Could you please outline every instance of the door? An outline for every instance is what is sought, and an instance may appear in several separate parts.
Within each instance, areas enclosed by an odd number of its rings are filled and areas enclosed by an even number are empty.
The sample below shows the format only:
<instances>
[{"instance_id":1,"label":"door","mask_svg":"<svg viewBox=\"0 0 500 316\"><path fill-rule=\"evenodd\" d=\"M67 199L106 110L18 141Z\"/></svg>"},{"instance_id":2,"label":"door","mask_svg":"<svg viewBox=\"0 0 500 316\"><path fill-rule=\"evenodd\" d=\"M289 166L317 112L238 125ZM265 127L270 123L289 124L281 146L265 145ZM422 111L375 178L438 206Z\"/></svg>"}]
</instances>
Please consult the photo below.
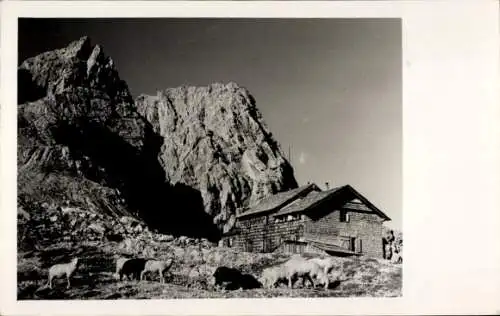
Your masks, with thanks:
<instances>
[{"instance_id":1,"label":"door","mask_svg":"<svg viewBox=\"0 0 500 316\"><path fill-rule=\"evenodd\" d=\"M253 245L252 240L247 240L245 243L245 252L252 252L253 250Z\"/></svg>"},{"instance_id":2,"label":"door","mask_svg":"<svg viewBox=\"0 0 500 316\"><path fill-rule=\"evenodd\" d=\"M266 253L271 251L271 240L265 237L263 240L263 252L265 252Z\"/></svg>"}]
</instances>

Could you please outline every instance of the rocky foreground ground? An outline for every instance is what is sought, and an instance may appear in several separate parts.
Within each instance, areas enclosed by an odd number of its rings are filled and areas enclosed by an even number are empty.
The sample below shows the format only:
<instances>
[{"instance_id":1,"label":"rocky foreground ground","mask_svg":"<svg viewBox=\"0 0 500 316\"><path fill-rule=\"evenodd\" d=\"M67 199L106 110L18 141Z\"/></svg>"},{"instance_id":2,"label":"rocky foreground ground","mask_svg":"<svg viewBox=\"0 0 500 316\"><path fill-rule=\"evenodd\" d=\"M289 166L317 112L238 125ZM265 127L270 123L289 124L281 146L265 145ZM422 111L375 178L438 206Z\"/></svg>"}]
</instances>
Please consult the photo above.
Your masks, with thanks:
<instances>
[{"instance_id":1,"label":"rocky foreground ground","mask_svg":"<svg viewBox=\"0 0 500 316\"><path fill-rule=\"evenodd\" d=\"M159 258L173 253L176 261L166 284L161 284L157 277L142 281L116 280L114 276L114 263L117 253L128 254L133 252L118 243L87 242L78 245L69 243L60 243L40 251L18 253L18 299L156 299L189 298L248 297L341 297L353 296L392 297L401 295L401 267L373 259L352 259L338 258L337 269L344 268L340 280L333 280L329 290L307 288L289 289L284 286L272 290L260 289L227 291L214 289L211 280L211 275L217 266L224 265L235 267L259 277L263 268L276 263L284 262L288 256L283 254L268 254L238 253L226 248L190 246L185 248L179 247L166 242L154 243ZM65 280L60 279L52 290L47 287L47 270L49 266L72 256L82 257L82 264L73 279L71 288L67 290Z\"/></svg>"},{"instance_id":2,"label":"rocky foreground ground","mask_svg":"<svg viewBox=\"0 0 500 316\"><path fill-rule=\"evenodd\" d=\"M395 265L383 260L367 258L336 258L337 264L334 270L341 272L337 280L332 276L330 289L297 288L291 290L287 288L223 291L214 289L212 275L217 267L222 266L237 268L258 278L264 268L287 261L290 255L278 253L266 254L238 252L230 248L220 247L206 240L158 234L150 231L135 219L126 216L112 222L106 215L93 213L76 208L64 207L60 208L43 205L37 214L19 210L20 249L18 253L18 299L148 299L191 298L244 297L292 297L401 296L402 265ZM174 264L166 284L160 284L158 277L142 281L116 280L113 274L115 270L115 261L120 256L130 256L159 259L174 258ZM48 268L55 263L67 262L75 256L81 258L81 264L73 279L71 289L66 289L65 279L58 280L53 290L47 287ZM30 235L36 232L36 236Z\"/></svg>"}]
</instances>

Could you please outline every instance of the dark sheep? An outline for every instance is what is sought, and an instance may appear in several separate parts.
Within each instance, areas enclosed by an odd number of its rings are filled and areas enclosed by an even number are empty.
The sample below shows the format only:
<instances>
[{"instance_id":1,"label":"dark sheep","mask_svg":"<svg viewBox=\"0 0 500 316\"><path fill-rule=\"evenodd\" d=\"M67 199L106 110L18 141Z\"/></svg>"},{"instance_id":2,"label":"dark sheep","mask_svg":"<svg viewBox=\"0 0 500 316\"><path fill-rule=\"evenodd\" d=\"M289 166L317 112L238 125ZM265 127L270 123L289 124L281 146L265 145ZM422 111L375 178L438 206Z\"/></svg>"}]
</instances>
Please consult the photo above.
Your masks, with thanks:
<instances>
[{"instance_id":1,"label":"dark sheep","mask_svg":"<svg viewBox=\"0 0 500 316\"><path fill-rule=\"evenodd\" d=\"M237 290L241 287L240 286L238 283L234 282L229 282L231 283L226 283L223 287L224 289L230 291Z\"/></svg>"},{"instance_id":2,"label":"dark sheep","mask_svg":"<svg viewBox=\"0 0 500 316\"><path fill-rule=\"evenodd\" d=\"M232 283L240 279L241 277L242 273L238 270L233 268L223 267L218 267L214 273L215 283L216 286L221 285L226 282Z\"/></svg>"},{"instance_id":3,"label":"dark sheep","mask_svg":"<svg viewBox=\"0 0 500 316\"><path fill-rule=\"evenodd\" d=\"M249 274L243 274L238 270L233 268L223 267L218 267L214 274L215 282L215 286L221 285L227 290L245 289L249 289L260 288L262 285L255 277Z\"/></svg>"},{"instance_id":4,"label":"dark sheep","mask_svg":"<svg viewBox=\"0 0 500 316\"><path fill-rule=\"evenodd\" d=\"M130 280L135 279L140 280L140 276L142 271L144 270L147 259L138 258L134 258L126 261L124 263L119 276L120 280L122 279L122 276L127 276Z\"/></svg>"},{"instance_id":5,"label":"dark sheep","mask_svg":"<svg viewBox=\"0 0 500 316\"><path fill-rule=\"evenodd\" d=\"M240 280L239 279L240 287L243 289L250 289L261 288L262 286L262 284L253 276L249 274L242 274Z\"/></svg>"}]
</instances>

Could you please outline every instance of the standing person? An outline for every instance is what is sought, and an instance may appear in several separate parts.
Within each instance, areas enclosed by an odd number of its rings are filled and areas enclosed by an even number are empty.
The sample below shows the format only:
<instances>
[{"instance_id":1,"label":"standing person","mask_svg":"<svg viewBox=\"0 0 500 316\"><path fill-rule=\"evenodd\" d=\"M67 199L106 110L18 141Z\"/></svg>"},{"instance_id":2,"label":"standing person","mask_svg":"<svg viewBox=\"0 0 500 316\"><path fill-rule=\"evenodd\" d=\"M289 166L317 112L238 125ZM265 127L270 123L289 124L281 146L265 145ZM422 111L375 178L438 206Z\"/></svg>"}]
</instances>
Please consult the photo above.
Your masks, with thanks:
<instances>
[{"instance_id":1,"label":"standing person","mask_svg":"<svg viewBox=\"0 0 500 316\"><path fill-rule=\"evenodd\" d=\"M391 259L392 255L392 243L394 242L395 238L393 230L390 230L388 234L384 237L382 238L383 250L383 258L389 260Z\"/></svg>"}]
</instances>

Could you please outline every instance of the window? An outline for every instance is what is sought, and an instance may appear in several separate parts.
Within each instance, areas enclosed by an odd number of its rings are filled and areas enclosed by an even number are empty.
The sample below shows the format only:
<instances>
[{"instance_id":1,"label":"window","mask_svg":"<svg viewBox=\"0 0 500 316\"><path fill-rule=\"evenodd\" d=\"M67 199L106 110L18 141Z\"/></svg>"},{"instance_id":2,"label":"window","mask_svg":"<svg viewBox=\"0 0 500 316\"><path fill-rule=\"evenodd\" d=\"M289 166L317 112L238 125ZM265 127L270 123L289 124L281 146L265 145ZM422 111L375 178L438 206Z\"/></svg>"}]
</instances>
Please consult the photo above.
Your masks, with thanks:
<instances>
[{"instance_id":1,"label":"window","mask_svg":"<svg viewBox=\"0 0 500 316\"><path fill-rule=\"evenodd\" d=\"M340 222L349 222L350 218L350 213L349 215L346 211L342 210L341 212L340 210Z\"/></svg>"},{"instance_id":2,"label":"window","mask_svg":"<svg viewBox=\"0 0 500 316\"><path fill-rule=\"evenodd\" d=\"M274 222L277 223L285 222L289 222L301 220L301 218L302 218L300 214L290 214L288 215L276 216Z\"/></svg>"}]
</instances>

